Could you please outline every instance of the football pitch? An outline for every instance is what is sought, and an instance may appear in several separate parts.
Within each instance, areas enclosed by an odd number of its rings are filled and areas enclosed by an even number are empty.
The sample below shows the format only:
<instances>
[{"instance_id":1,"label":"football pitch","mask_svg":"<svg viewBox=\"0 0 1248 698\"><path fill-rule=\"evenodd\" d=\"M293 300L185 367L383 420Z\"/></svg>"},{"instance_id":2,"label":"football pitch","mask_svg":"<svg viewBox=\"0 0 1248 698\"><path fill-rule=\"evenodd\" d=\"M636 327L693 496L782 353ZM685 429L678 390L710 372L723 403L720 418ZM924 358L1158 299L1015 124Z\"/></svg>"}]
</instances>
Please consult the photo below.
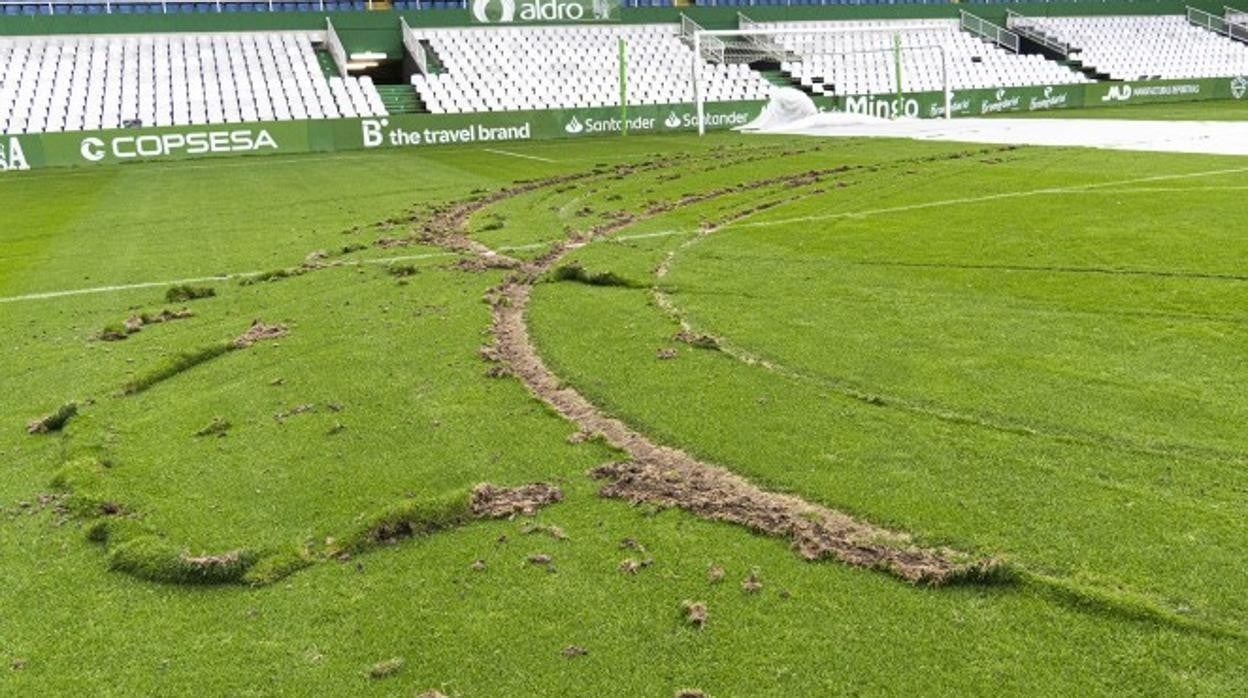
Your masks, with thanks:
<instances>
[{"instance_id":1,"label":"football pitch","mask_svg":"<svg viewBox=\"0 0 1248 698\"><path fill-rule=\"evenodd\" d=\"M0 695L217 695L673 696L686 689L717 697L858 694L1241 694L1248 690L1248 439L1248 242L1242 221L1248 158L887 140L750 137L717 134L226 160L41 171L0 179L0 454ZM480 506L483 483L532 495L528 513L497 517Z\"/></svg>"}]
</instances>

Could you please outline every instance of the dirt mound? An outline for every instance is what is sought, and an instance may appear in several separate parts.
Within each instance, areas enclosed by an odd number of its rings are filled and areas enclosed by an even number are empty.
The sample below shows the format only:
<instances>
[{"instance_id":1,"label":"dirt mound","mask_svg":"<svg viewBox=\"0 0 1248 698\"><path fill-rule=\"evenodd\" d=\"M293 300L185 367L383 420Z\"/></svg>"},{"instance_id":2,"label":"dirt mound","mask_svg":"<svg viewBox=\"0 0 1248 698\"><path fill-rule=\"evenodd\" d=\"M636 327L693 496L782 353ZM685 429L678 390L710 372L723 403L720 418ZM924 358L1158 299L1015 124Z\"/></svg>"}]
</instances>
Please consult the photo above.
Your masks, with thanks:
<instances>
[{"instance_id":1,"label":"dirt mound","mask_svg":"<svg viewBox=\"0 0 1248 698\"><path fill-rule=\"evenodd\" d=\"M233 340L232 346L239 349L249 347L259 342L271 340L286 336L289 332L287 326L282 324L269 325L256 320L247 331Z\"/></svg>"},{"instance_id":2,"label":"dirt mound","mask_svg":"<svg viewBox=\"0 0 1248 698\"><path fill-rule=\"evenodd\" d=\"M738 524L759 532L791 539L795 550L804 558L811 560L833 557L856 566L884 569L908 581L938 584L967 572L967 563L956 562L944 552L911 547L905 535L884 530L790 496L771 494L722 469L697 462L684 455L669 452L643 462L632 461L601 466L592 472L595 477L612 480L599 492L603 496L667 507L679 507L707 519Z\"/></svg>"},{"instance_id":3,"label":"dirt mound","mask_svg":"<svg viewBox=\"0 0 1248 698\"><path fill-rule=\"evenodd\" d=\"M470 510L476 518L506 518L517 514L532 515L540 507L561 501L563 497L561 489L545 483L533 483L514 488L505 488L487 484L477 485L472 491L470 499Z\"/></svg>"}]
</instances>

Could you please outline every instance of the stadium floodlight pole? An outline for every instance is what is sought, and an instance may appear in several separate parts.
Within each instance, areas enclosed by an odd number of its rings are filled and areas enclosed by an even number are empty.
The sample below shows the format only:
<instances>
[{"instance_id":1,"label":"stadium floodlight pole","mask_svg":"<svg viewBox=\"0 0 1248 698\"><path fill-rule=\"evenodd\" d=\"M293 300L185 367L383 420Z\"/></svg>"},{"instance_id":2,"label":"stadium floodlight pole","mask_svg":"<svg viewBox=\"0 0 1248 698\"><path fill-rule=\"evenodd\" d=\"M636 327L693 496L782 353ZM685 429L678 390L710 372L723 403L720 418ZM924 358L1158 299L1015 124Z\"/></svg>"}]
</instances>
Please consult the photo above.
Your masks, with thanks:
<instances>
[{"instance_id":1,"label":"stadium floodlight pole","mask_svg":"<svg viewBox=\"0 0 1248 698\"><path fill-rule=\"evenodd\" d=\"M693 48L692 71L693 92L696 105L698 129L699 135L705 135L704 105L701 96L700 74L702 37L772 36L779 35L809 35L883 33L893 33L899 36L901 32L910 31L930 32L947 30L946 26L918 25L909 24L889 27L869 27L847 28L810 27L775 29L766 28L758 29L712 30L699 29L692 33ZM945 99L945 118L951 118L950 110L952 97L948 84L948 58L946 49L942 46L933 46L941 49ZM930 48L925 47L902 47L904 48Z\"/></svg>"}]
</instances>

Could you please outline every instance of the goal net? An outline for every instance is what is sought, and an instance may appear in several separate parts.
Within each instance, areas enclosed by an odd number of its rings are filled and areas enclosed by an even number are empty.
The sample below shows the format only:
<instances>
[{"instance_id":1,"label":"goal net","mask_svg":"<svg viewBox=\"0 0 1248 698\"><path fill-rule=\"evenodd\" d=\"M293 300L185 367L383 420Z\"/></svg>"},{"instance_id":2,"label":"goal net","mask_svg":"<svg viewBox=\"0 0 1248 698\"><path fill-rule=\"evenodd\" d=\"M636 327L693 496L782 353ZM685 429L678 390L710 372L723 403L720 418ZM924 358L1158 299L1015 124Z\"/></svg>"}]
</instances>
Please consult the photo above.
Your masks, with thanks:
<instances>
[{"instance_id":1,"label":"goal net","mask_svg":"<svg viewBox=\"0 0 1248 698\"><path fill-rule=\"evenodd\" d=\"M820 110L841 109L853 113L887 118L937 116L950 117L949 61L941 35L949 29L930 25L831 27L768 27L741 19L741 29L712 31L682 25L682 29L695 51L691 75L694 99L701 125L707 94L703 72L717 69L717 65L746 65L768 77L777 87L789 87L806 94ZM917 101L904 98L905 93L930 92L943 94L943 106L922 112ZM800 114L806 110L793 108L797 100L789 90L772 90L778 96L783 95L784 105L770 105L767 111Z\"/></svg>"}]
</instances>

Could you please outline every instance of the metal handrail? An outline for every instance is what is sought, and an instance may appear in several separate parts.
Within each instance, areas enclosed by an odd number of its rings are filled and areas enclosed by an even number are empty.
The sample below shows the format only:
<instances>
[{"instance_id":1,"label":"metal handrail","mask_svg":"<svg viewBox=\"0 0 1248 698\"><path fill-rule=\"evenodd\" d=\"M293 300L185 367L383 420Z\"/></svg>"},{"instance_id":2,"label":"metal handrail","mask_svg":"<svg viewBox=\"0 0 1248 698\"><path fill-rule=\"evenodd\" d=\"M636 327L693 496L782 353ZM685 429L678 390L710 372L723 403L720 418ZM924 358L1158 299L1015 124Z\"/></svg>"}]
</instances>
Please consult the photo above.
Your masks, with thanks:
<instances>
[{"instance_id":1,"label":"metal handrail","mask_svg":"<svg viewBox=\"0 0 1248 698\"><path fill-rule=\"evenodd\" d=\"M1043 46L1064 56L1069 56L1074 48L1068 43L1051 37L1044 31L1044 25L1037 20L1007 9L1006 27L1019 35Z\"/></svg>"},{"instance_id":2,"label":"metal handrail","mask_svg":"<svg viewBox=\"0 0 1248 698\"><path fill-rule=\"evenodd\" d=\"M335 30L331 20L326 18L327 31L326 38L326 43L330 54L338 70L341 77L348 77L347 58L345 48Z\"/></svg>"},{"instance_id":3,"label":"metal handrail","mask_svg":"<svg viewBox=\"0 0 1248 698\"><path fill-rule=\"evenodd\" d=\"M1225 36L1231 37L1231 33L1229 28L1230 24L1224 18L1191 6L1186 6L1186 18L1189 23Z\"/></svg>"},{"instance_id":4,"label":"metal handrail","mask_svg":"<svg viewBox=\"0 0 1248 698\"><path fill-rule=\"evenodd\" d=\"M724 63L727 45L723 40L716 38L710 41L702 41L699 49L700 57L704 60L715 63ZM692 47L694 35L698 32L705 31L703 27L685 14L681 12L680 38Z\"/></svg>"},{"instance_id":5,"label":"metal handrail","mask_svg":"<svg viewBox=\"0 0 1248 698\"><path fill-rule=\"evenodd\" d=\"M1018 54L1020 50L1020 39L1019 35L984 19L970 13L964 10L960 10L960 26L963 30L989 40L998 45Z\"/></svg>"},{"instance_id":6,"label":"metal handrail","mask_svg":"<svg viewBox=\"0 0 1248 698\"><path fill-rule=\"evenodd\" d=\"M430 74L428 62L428 53L425 47L404 18L400 17L403 44L406 49L413 59L420 73L426 75Z\"/></svg>"},{"instance_id":7,"label":"metal handrail","mask_svg":"<svg viewBox=\"0 0 1248 698\"><path fill-rule=\"evenodd\" d=\"M761 35L746 35L745 38L752 48L775 61L782 62L786 59L787 50L773 38L767 38ZM763 29L763 25L753 20L741 12L737 12L738 29L750 30Z\"/></svg>"}]
</instances>

